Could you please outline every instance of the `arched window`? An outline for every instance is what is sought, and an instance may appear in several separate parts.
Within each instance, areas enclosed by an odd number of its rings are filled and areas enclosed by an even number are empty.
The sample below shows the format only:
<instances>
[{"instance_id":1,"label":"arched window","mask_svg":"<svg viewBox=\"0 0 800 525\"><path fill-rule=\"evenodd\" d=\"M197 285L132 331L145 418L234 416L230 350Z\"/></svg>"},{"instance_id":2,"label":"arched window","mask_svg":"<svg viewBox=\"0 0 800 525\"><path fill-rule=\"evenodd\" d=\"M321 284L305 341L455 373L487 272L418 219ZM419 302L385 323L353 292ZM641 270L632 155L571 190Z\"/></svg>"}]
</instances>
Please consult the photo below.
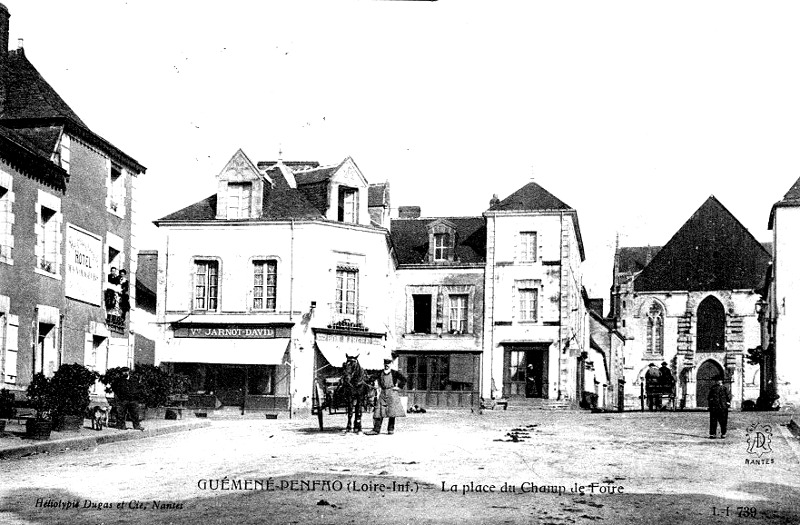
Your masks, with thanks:
<instances>
[{"instance_id":1,"label":"arched window","mask_svg":"<svg viewBox=\"0 0 800 525\"><path fill-rule=\"evenodd\" d=\"M659 303L653 301L647 313L646 330L646 352L650 355L663 355L664 316L664 311Z\"/></svg>"},{"instance_id":2,"label":"arched window","mask_svg":"<svg viewBox=\"0 0 800 525\"><path fill-rule=\"evenodd\" d=\"M708 296L700 303L697 313L697 352L723 352L725 349L725 325L726 321L724 308L720 301L712 296Z\"/></svg>"}]
</instances>

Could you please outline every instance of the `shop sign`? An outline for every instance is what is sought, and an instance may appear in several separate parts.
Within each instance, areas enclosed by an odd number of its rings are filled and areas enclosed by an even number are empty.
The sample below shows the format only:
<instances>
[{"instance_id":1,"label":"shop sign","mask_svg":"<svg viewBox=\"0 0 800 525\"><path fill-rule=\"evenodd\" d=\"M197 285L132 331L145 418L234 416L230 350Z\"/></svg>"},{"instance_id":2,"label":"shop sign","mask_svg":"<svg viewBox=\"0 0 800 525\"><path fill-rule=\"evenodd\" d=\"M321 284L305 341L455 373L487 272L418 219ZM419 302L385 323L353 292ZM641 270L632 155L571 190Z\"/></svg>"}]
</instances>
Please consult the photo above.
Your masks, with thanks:
<instances>
[{"instance_id":1,"label":"shop sign","mask_svg":"<svg viewBox=\"0 0 800 525\"><path fill-rule=\"evenodd\" d=\"M317 341L326 341L336 343L370 344L375 345L383 345L383 337L363 336L359 336L347 334L339 334L317 333L316 338Z\"/></svg>"},{"instance_id":2,"label":"shop sign","mask_svg":"<svg viewBox=\"0 0 800 525\"><path fill-rule=\"evenodd\" d=\"M174 328L174 337L179 338L213 338L236 339L263 339L281 337L290 337L290 327L279 327L260 325L205 325L203 326L179 326Z\"/></svg>"},{"instance_id":3,"label":"shop sign","mask_svg":"<svg viewBox=\"0 0 800 525\"><path fill-rule=\"evenodd\" d=\"M71 224L67 224L66 235L65 296L98 306L101 304L103 271L102 266L103 244L101 238Z\"/></svg>"}]
</instances>

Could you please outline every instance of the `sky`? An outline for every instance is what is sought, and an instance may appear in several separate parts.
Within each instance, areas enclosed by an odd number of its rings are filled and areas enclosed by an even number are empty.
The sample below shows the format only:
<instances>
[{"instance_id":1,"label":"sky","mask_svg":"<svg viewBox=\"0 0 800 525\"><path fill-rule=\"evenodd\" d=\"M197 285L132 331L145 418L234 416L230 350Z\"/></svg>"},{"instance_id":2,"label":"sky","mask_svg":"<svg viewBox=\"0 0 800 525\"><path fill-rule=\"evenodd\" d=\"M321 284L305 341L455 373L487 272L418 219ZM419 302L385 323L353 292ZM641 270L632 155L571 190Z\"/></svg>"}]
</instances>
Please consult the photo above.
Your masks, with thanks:
<instances>
[{"instance_id":1,"label":"sky","mask_svg":"<svg viewBox=\"0 0 800 525\"><path fill-rule=\"evenodd\" d=\"M370 183L390 181L392 207L420 205L423 216L480 216L494 193L503 198L533 180L578 211L585 248L584 283L592 297L608 298L616 237L622 246L663 245L710 195L716 196L760 242L772 240L767 225L770 209L800 176L800 2L682 1L562 1L558 2L441 0L436 2L346 1L60 0L0 0L10 10L11 49L23 38L26 57L91 129L148 168L139 181L140 249L158 248L161 234L152 221L215 193L217 175L239 147L253 160L311 160L332 165L351 155Z\"/></svg>"}]
</instances>

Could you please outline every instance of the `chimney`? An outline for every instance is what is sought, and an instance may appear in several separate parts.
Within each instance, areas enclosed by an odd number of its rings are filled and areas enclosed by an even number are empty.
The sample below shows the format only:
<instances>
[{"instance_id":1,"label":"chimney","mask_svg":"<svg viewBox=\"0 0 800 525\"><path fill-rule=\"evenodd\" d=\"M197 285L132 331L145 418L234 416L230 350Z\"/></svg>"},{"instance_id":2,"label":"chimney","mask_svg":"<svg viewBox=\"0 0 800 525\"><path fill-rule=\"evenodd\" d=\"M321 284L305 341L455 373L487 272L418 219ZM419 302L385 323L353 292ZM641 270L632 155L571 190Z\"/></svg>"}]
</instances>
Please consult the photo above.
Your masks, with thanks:
<instances>
[{"instance_id":1,"label":"chimney","mask_svg":"<svg viewBox=\"0 0 800 525\"><path fill-rule=\"evenodd\" d=\"M400 220L401 219L408 219L419 218L421 215L421 208L418 206L400 206L398 210Z\"/></svg>"},{"instance_id":2,"label":"chimney","mask_svg":"<svg viewBox=\"0 0 800 525\"><path fill-rule=\"evenodd\" d=\"M497 194L493 194L492 198L490 200L490 208L494 207L495 205L499 204L500 200Z\"/></svg>"},{"instance_id":3,"label":"chimney","mask_svg":"<svg viewBox=\"0 0 800 525\"><path fill-rule=\"evenodd\" d=\"M2 4L0 4L0 110L1 112L5 104L7 93L7 66L8 58L9 36L9 24L10 14L7 8Z\"/></svg>"}]
</instances>

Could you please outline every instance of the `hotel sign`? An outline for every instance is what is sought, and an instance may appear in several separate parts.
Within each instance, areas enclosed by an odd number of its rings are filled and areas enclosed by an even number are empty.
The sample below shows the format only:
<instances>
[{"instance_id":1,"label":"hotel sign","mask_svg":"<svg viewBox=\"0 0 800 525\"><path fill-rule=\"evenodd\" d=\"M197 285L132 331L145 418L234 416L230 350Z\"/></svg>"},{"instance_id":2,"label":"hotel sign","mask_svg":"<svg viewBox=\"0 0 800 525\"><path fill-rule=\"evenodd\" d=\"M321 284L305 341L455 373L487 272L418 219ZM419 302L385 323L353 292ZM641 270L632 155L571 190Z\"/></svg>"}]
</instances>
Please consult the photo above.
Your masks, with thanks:
<instances>
[{"instance_id":1,"label":"hotel sign","mask_svg":"<svg viewBox=\"0 0 800 525\"><path fill-rule=\"evenodd\" d=\"M65 296L95 305L101 305L103 273L102 265L103 257L103 245L102 238L71 224L67 224L66 233Z\"/></svg>"},{"instance_id":2,"label":"hotel sign","mask_svg":"<svg viewBox=\"0 0 800 525\"><path fill-rule=\"evenodd\" d=\"M347 334L316 333L316 341L337 343L358 344L362 344L383 345L383 336L358 336Z\"/></svg>"},{"instance_id":3,"label":"hotel sign","mask_svg":"<svg viewBox=\"0 0 800 525\"><path fill-rule=\"evenodd\" d=\"M174 338L200 338L223 339L262 339L290 337L290 327L282 326L277 327L264 325L204 325L200 326L178 326L174 328Z\"/></svg>"}]
</instances>

